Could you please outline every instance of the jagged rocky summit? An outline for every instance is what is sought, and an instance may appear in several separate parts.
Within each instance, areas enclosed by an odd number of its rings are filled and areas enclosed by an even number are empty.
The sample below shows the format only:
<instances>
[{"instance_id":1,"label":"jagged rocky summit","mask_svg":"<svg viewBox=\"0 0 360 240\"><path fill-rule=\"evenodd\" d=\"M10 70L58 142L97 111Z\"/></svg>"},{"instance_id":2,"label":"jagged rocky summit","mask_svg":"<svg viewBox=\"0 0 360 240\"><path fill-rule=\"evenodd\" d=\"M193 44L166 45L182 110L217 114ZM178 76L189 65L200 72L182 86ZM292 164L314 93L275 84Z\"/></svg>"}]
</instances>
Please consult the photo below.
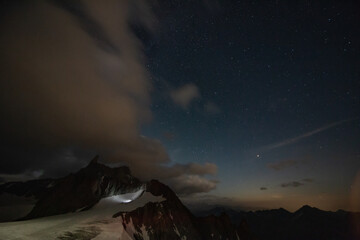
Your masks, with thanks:
<instances>
[{"instance_id":1,"label":"jagged rocky summit","mask_svg":"<svg viewBox=\"0 0 360 240\"><path fill-rule=\"evenodd\" d=\"M17 217L17 223L0 223L0 239L17 239L13 232L12 228L21 229L21 224L33 224L37 232L33 233L29 227L21 235L22 239L32 239L35 235L37 239L48 239L55 235L59 239L123 239L155 239L171 240L176 239L186 240L225 239L253 239L245 224L234 225L226 214L219 216L214 215L202 217L197 217L192 214L169 187L156 180L143 183L133 176L128 167L111 168L98 162L96 157L88 166L75 173L59 179L34 180L22 183L7 183L0 186L0 195L13 195L27 199L32 199L34 204L27 213ZM47 231L46 224L51 225L53 233ZM44 232L38 230L44 227ZM39 224L46 222L45 226ZM68 225L63 224L68 221Z\"/></svg>"}]
</instances>

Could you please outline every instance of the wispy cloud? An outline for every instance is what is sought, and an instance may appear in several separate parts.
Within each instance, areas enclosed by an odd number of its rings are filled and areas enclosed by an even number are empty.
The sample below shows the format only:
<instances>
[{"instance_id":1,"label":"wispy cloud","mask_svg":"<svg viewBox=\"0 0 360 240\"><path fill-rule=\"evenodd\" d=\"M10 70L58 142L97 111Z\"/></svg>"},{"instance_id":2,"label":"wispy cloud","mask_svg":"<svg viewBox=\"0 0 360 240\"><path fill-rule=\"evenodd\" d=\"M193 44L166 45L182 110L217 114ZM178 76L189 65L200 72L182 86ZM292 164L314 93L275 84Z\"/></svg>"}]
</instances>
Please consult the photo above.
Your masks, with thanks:
<instances>
[{"instance_id":1,"label":"wispy cloud","mask_svg":"<svg viewBox=\"0 0 360 240\"><path fill-rule=\"evenodd\" d=\"M180 106L184 109L187 110L192 101L196 99L201 97L198 87L194 84L193 83L189 83L177 89L173 90L170 94L170 96L174 102L175 103Z\"/></svg>"},{"instance_id":2,"label":"wispy cloud","mask_svg":"<svg viewBox=\"0 0 360 240\"><path fill-rule=\"evenodd\" d=\"M305 182L310 183L314 182L314 179L308 178L306 178L301 181Z\"/></svg>"},{"instance_id":3,"label":"wispy cloud","mask_svg":"<svg viewBox=\"0 0 360 240\"><path fill-rule=\"evenodd\" d=\"M309 184L314 182L314 180L310 178L305 178L300 181L293 181L284 183L283 182L280 186L284 188L291 187L298 187L302 186L306 184Z\"/></svg>"},{"instance_id":4,"label":"wispy cloud","mask_svg":"<svg viewBox=\"0 0 360 240\"><path fill-rule=\"evenodd\" d=\"M292 181L294 182L283 183L282 182L281 187L285 188L288 187L298 187L303 185L305 184L297 181Z\"/></svg>"},{"instance_id":5,"label":"wispy cloud","mask_svg":"<svg viewBox=\"0 0 360 240\"><path fill-rule=\"evenodd\" d=\"M292 138L287 139L283 141L268 145L264 147L264 150L267 151L271 150L285 146L296 143L297 142L303 139L310 137L314 135L322 132L334 127L354 120L358 119L360 118L350 118L352 119L347 119L331 123L316 129L303 134Z\"/></svg>"}]
</instances>

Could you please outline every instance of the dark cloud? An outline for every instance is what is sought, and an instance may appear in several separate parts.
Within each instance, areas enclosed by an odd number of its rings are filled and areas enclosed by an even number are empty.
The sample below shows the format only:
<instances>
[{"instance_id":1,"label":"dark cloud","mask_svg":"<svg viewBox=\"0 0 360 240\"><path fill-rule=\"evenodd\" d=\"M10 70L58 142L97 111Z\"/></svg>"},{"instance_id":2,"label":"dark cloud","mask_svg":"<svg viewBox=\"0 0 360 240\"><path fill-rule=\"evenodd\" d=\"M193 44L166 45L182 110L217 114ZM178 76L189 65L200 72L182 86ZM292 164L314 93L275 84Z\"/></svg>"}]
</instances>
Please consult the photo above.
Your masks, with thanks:
<instances>
[{"instance_id":1,"label":"dark cloud","mask_svg":"<svg viewBox=\"0 0 360 240\"><path fill-rule=\"evenodd\" d=\"M288 187L297 187L302 186L305 184L300 182L294 181L293 182L283 183L282 182L281 187L285 188Z\"/></svg>"},{"instance_id":2,"label":"dark cloud","mask_svg":"<svg viewBox=\"0 0 360 240\"><path fill-rule=\"evenodd\" d=\"M87 6L81 1L56 0L55 0L54 3L58 4L58 5L66 10L70 13L77 19L79 24L82 28L85 31L91 36L93 40L97 45L99 47L106 51L111 53L115 52L119 53L119 48L114 44L113 44L111 39L100 24L90 14L86 9Z\"/></svg>"},{"instance_id":3,"label":"dark cloud","mask_svg":"<svg viewBox=\"0 0 360 240\"><path fill-rule=\"evenodd\" d=\"M306 179L302 179L301 182L297 181L290 182L286 183L282 183L281 186L282 187L284 188L289 187L297 187L305 185L305 183L312 183L314 180L310 178L304 178Z\"/></svg>"},{"instance_id":4,"label":"dark cloud","mask_svg":"<svg viewBox=\"0 0 360 240\"><path fill-rule=\"evenodd\" d=\"M53 147L43 148L40 146L29 146L17 145L1 144L0 149L3 161L0 161L0 175L2 174L6 176L7 182L20 176L24 176L24 179L18 179L23 180L30 179L28 173L42 169L44 171L42 177L61 177L71 172L74 172L87 165L90 159L94 158L96 151L87 150L75 148L65 148Z\"/></svg>"},{"instance_id":5,"label":"dark cloud","mask_svg":"<svg viewBox=\"0 0 360 240\"><path fill-rule=\"evenodd\" d=\"M88 162L98 152L105 163L129 165L136 175L145 179L156 178L163 179L176 185L182 192L208 191L216 186L214 182L206 179L203 175L216 173L216 166L207 164L203 165L193 164L173 165L160 141L140 136L140 129L142 124L151 120L152 116L150 109L150 93L152 86L145 67L141 43L132 26L136 25L151 31L156 20L150 11L151 7L147 1L117 0L110 0L105 3L96 0L72 1L36 1L31 4L12 5L11 11L1 16L0 34L0 115L5 116L0 119L1 149L5 157L0 164L0 173L9 179L13 177L39 177L39 172L43 172L43 176L55 176L77 170ZM193 83L172 92L171 96L175 102L184 108L188 107L192 100L200 96L198 89Z\"/></svg>"},{"instance_id":6,"label":"dark cloud","mask_svg":"<svg viewBox=\"0 0 360 240\"><path fill-rule=\"evenodd\" d=\"M311 183L314 182L314 179L308 178L302 179L303 182Z\"/></svg>"},{"instance_id":7,"label":"dark cloud","mask_svg":"<svg viewBox=\"0 0 360 240\"><path fill-rule=\"evenodd\" d=\"M278 171L281 170L294 166L298 165L298 161L292 160L284 160L282 161L276 162L267 164L267 167L274 170Z\"/></svg>"},{"instance_id":8,"label":"dark cloud","mask_svg":"<svg viewBox=\"0 0 360 240\"><path fill-rule=\"evenodd\" d=\"M22 7L3 18L1 29L3 33L0 38L1 68L1 106L2 121L2 132L14 138L20 137L23 141L42 144L79 144L107 148L125 144L138 144L138 128L141 123L150 119L151 115L149 108L149 89L151 85L142 62L142 54L139 41L128 28L129 12L133 5L132 1L114 1L102 5L95 1L74 1L83 3L76 7L77 12L43 1ZM96 31L100 38L88 33ZM103 50L117 48L118 51ZM88 30L92 26L96 30ZM103 47L99 47L98 40Z\"/></svg>"},{"instance_id":9,"label":"dark cloud","mask_svg":"<svg viewBox=\"0 0 360 240\"><path fill-rule=\"evenodd\" d=\"M269 188L265 187L261 187L260 190L267 190Z\"/></svg>"},{"instance_id":10,"label":"dark cloud","mask_svg":"<svg viewBox=\"0 0 360 240\"><path fill-rule=\"evenodd\" d=\"M12 182L25 181L33 179L37 179L43 176L44 171L42 169L38 169L38 170L31 171L27 171L23 173L19 174L0 174L0 178L4 180L2 181L8 182Z\"/></svg>"}]
</instances>

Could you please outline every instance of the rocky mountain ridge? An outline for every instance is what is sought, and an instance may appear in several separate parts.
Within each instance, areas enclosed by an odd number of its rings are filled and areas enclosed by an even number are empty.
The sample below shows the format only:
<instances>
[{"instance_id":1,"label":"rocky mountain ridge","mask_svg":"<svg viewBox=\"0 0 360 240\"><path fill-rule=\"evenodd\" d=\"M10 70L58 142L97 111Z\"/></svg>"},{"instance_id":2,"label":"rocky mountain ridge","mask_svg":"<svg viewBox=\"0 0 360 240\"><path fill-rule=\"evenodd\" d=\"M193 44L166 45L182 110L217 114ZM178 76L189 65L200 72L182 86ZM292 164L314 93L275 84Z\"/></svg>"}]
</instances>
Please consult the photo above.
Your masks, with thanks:
<instances>
[{"instance_id":1,"label":"rocky mountain ridge","mask_svg":"<svg viewBox=\"0 0 360 240\"><path fill-rule=\"evenodd\" d=\"M194 215L201 216L207 216L211 214L218 216L225 214L229 216L233 224L237 225L244 221L248 224L248 228L258 240L284 240L288 239L299 240L305 239L310 240L325 240L329 239L338 240L356 240L360 239L359 233L360 227L360 213L353 213L340 210L334 212L321 210L317 208L306 205L292 213L282 208L269 210L249 211L237 211L230 208L222 207L218 207L205 211L198 212Z\"/></svg>"},{"instance_id":2,"label":"rocky mountain ridge","mask_svg":"<svg viewBox=\"0 0 360 240\"><path fill-rule=\"evenodd\" d=\"M36 199L36 204L28 214L19 220L37 219L41 217L53 216L59 218L68 214L90 213L98 211L105 213L101 208L106 200L111 208L107 207L106 211L113 211L112 215L100 220L96 224L107 224L122 223L117 225L118 233L117 239L161 239L165 240L170 239L187 239L191 240L222 239L236 240L241 239L253 239L250 231L242 226L233 224L227 215L199 217L193 215L168 186L156 180L143 183L131 175L129 168L125 167L111 168L99 163L96 157L88 166L75 173L60 179L37 180L24 183L11 183L0 186L0 194L16 194L20 196L32 197ZM106 225L97 225L96 231L91 232L92 236L105 233ZM139 204L139 207L126 209L127 204L131 205L141 201L145 201L143 205ZM124 200L124 196L129 194L135 197ZM77 236L76 232L71 232L66 236ZM149 198L161 200L143 200ZM119 205L120 211L115 210ZM1 235L1 224L0 226L0 237Z\"/></svg>"}]
</instances>

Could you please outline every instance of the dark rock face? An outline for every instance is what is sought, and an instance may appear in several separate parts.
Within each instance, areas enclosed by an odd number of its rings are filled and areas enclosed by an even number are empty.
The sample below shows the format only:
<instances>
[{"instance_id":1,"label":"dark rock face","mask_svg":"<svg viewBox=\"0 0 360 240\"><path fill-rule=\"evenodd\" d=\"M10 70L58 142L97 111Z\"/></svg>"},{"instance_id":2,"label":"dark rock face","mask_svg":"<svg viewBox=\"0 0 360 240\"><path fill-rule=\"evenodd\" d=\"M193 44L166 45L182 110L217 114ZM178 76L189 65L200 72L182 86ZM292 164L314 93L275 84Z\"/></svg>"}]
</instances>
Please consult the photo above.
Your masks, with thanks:
<instances>
[{"instance_id":1,"label":"dark rock face","mask_svg":"<svg viewBox=\"0 0 360 240\"><path fill-rule=\"evenodd\" d=\"M56 181L52 179L41 179L39 180L32 180L25 182L10 182L0 185L0 195L4 193L12 194L17 196L28 197L32 197L36 199L39 199L45 195L48 191L48 186L52 183Z\"/></svg>"},{"instance_id":2,"label":"dark rock face","mask_svg":"<svg viewBox=\"0 0 360 240\"><path fill-rule=\"evenodd\" d=\"M247 235L248 233L242 229L237 229L231 222L229 217L225 214L219 217L215 216L203 217L195 217L181 202L173 191L165 185L153 179L147 186L147 191L156 196L161 196L167 200L156 203L149 202L143 207L137 209L131 212L126 213L120 212L114 215L115 218L118 217L122 218L125 230L131 232L132 230L132 226L136 229L137 233L133 234L135 239L143 239L142 231L146 231L146 232L150 240L160 239L164 240L185 239L197 240L218 239L238 239L239 232L240 230L242 235Z\"/></svg>"},{"instance_id":3,"label":"dark rock face","mask_svg":"<svg viewBox=\"0 0 360 240\"><path fill-rule=\"evenodd\" d=\"M155 196L161 196L167 200L155 203L151 202L147 203L145 206L128 213L118 213L113 216L116 217L122 217L124 224L124 228L128 231L127 224L132 223L139 232L142 226L144 226L150 239L180 239L185 236L189 239L202 239L198 231L194 227L195 223L195 218L191 213L181 202L169 187L155 180L151 180L147 185L147 192L149 192ZM138 235L139 236L134 235L134 239L142 239L142 236Z\"/></svg>"},{"instance_id":4,"label":"dark rock face","mask_svg":"<svg viewBox=\"0 0 360 240\"><path fill-rule=\"evenodd\" d=\"M143 184L137 179L132 176L128 167L110 168L97 162L97 157L88 164L88 166L75 173L56 181L55 185L48 189L46 194L40 198L33 209L24 219L28 219L67 213L86 209L90 208L98 202L101 198L114 195L133 191L140 188Z\"/></svg>"},{"instance_id":5,"label":"dark rock face","mask_svg":"<svg viewBox=\"0 0 360 240\"><path fill-rule=\"evenodd\" d=\"M238 226L237 233L238 231L238 235L241 240L257 240L257 238L255 238L253 233L250 230L250 228L248 224L245 220L242 220Z\"/></svg>"},{"instance_id":6,"label":"dark rock face","mask_svg":"<svg viewBox=\"0 0 360 240\"><path fill-rule=\"evenodd\" d=\"M197 219L197 224L199 231L200 231L203 238L201 239L238 239L238 233L235 227L231 222L230 218L224 213L219 216L217 216L213 215Z\"/></svg>"}]
</instances>

